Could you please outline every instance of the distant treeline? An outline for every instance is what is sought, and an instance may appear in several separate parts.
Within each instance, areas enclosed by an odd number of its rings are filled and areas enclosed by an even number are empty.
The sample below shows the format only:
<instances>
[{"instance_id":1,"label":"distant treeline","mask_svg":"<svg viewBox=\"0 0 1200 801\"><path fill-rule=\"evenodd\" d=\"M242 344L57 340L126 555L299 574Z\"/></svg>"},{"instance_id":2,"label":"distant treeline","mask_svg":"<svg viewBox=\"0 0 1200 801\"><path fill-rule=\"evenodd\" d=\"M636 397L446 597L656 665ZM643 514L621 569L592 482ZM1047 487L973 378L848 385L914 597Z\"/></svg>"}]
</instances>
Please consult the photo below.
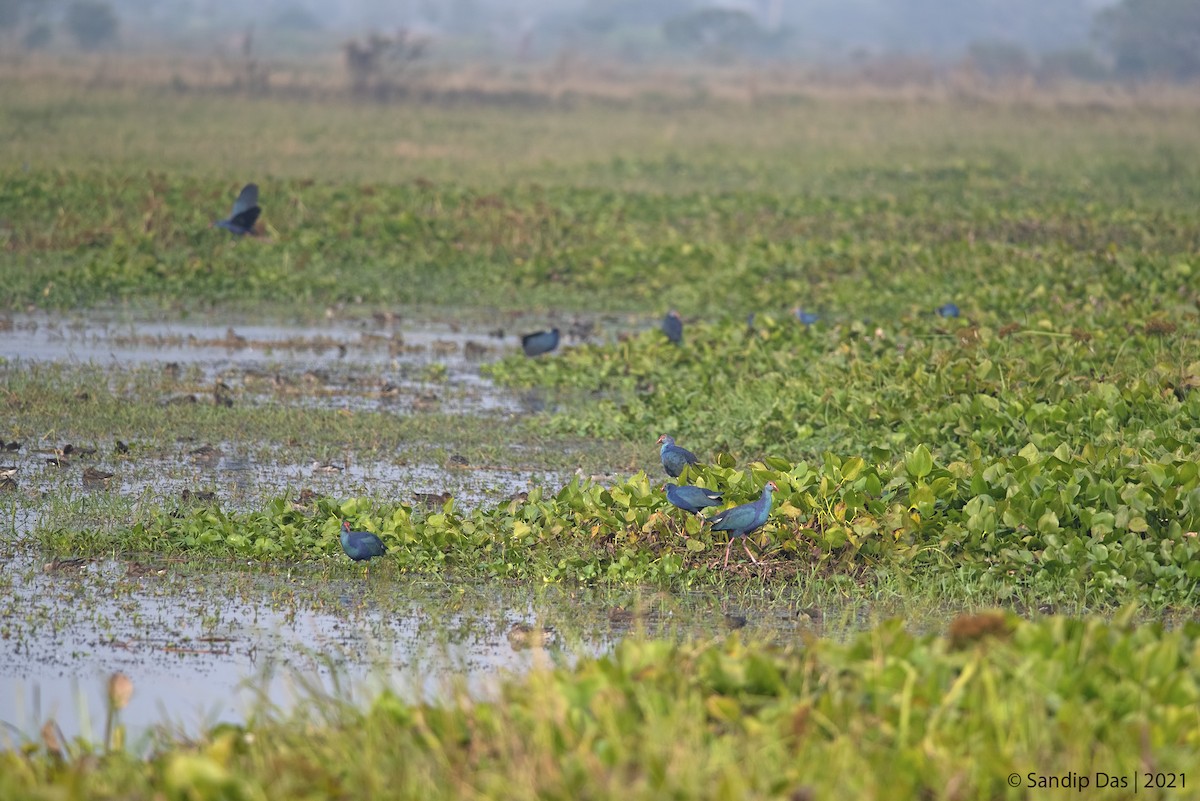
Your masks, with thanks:
<instances>
[{"instance_id":1,"label":"distant treeline","mask_svg":"<svg viewBox=\"0 0 1200 801\"><path fill-rule=\"evenodd\" d=\"M785 60L791 62L852 65L902 57L925 59L933 67L969 62L987 76L1018 73L1069 75L1080 79L1133 78L1190 80L1200 75L1200 2L1193 0L787 0L444 0L355 0L331 5L310 0L284 0L248 5L227 0L0 0L0 50L169 44L210 52L251 31L259 49L272 55L346 47L347 36L388 37L428 43L421 51L444 61L553 59L582 54L637 63L689 60L719 64L737 60ZM361 64L347 62L353 82L362 83Z\"/></svg>"}]
</instances>

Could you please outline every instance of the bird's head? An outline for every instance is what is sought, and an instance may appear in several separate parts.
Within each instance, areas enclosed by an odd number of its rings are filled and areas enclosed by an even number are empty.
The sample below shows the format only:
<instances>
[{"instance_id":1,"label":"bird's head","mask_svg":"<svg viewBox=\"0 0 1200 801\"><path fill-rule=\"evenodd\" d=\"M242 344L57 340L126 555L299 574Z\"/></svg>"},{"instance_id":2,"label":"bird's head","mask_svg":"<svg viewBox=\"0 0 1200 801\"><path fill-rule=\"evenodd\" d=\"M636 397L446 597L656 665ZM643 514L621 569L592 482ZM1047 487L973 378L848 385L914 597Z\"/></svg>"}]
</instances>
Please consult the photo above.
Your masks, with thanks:
<instances>
[{"instance_id":1,"label":"bird's head","mask_svg":"<svg viewBox=\"0 0 1200 801\"><path fill-rule=\"evenodd\" d=\"M681 319L680 314L675 310L673 309L668 312L668 317L670 317L678 320Z\"/></svg>"},{"instance_id":2,"label":"bird's head","mask_svg":"<svg viewBox=\"0 0 1200 801\"><path fill-rule=\"evenodd\" d=\"M341 528L344 533L350 533L351 529L350 521L346 520L343 520Z\"/></svg>"},{"instance_id":3,"label":"bird's head","mask_svg":"<svg viewBox=\"0 0 1200 801\"><path fill-rule=\"evenodd\" d=\"M657 440L657 444L674 444L674 439L672 436L665 434L659 436Z\"/></svg>"},{"instance_id":4,"label":"bird's head","mask_svg":"<svg viewBox=\"0 0 1200 801\"><path fill-rule=\"evenodd\" d=\"M767 482L766 487L768 489L772 492L777 492L778 488L777 484L773 480Z\"/></svg>"}]
</instances>

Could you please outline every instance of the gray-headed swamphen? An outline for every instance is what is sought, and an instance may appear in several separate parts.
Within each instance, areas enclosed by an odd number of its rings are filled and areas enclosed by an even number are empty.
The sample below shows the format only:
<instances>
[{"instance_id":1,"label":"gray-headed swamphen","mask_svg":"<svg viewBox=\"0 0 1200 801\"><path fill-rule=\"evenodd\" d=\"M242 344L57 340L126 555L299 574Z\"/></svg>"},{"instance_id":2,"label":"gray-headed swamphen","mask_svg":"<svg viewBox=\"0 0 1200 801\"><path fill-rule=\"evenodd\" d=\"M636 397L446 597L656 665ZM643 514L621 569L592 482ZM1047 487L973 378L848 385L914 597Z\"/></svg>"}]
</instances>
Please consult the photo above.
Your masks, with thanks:
<instances>
[{"instance_id":1,"label":"gray-headed swamphen","mask_svg":"<svg viewBox=\"0 0 1200 801\"><path fill-rule=\"evenodd\" d=\"M807 311L798 307L793 310L794 316L803 324L806 326L810 326L816 323L820 318L817 313Z\"/></svg>"},{"instance_id":2,"label":"gray-headed swamphen","mask_svg":"<svg viewBox=\"0 0 1200 801\"><path fill-rule=\"evenodd\" d=\"M774 481L768 481L759 499L753 502L733 507L718 513L710 518L711 528L715 531L728 531L730 539L727 547L723 566L727 568L730 553L734 540L740 537L744 548L754 563L759 563L750 550L745 538L750 533L764 525L769 517L772 501L772 493L779 489Z\"/></svg>"},{"instance_id":3,"label":"gray-headed swamphen","mask_svg":"<svg viewBox=\"0 0 1200 801\"><path fill-rule=\"evenodd\" d=\"M660 454L661 463L667 474L672 477L678 477L687 465L696 464L698 460L697 456L689 450L676 445L673 436L664 434L658 438L657 443L661 445Z\"/></svg>"},{"instance_id":4,"label":"gray-headed swamphen","mask_svg":"<svg viewBox=\"0 0 1200 801\"><path fill-rule=\"evenodd\" d=\"M698 513L704 508L720 505L722 493L697 486L686 485L680 486L667 482L664 486L667 500L674 506L687 512Z\"/></svg>"},{"instance_id":5,"label":"gray-headed swamphen","mask_svg":"<svg viewBox=\"0 0 1200 801\"><path fill-rule=\"evenodd\" d=\"M238 236L251 233L261 212L258 202L258 188L256 184L250 183L243 188L234 203L230 217L227 219L214 222L214 226L223 228Z\"/></svg>"},{"instance_id":6,"label":"gray-headed swamphen","mask_svg":"<svg viewBox=\"0 0 1200 801\"><path fill-rule=\"evenodd\" d=\"M385 554L385 549L383 543L377 535L364 531L351 531L349 520L344 520L341 527L340 540L342 548L346 555L354 561L366 561Z\"/></svg>"},{"instance_id":7,"label":"gray-headed swamphen","mask_svg":"<svg viewBox=\"0 0 1200 801\"><path fill-rule=\"evenodd\" d=\"M526 356L533 357L552 351L558 346L560 338L560 330L556 327L548 331L540 331L522 336L522 348Z\"/></svg>"},{"instance_id":8,"label":"gray-headed swamphen","mask_svg":"<svg viewBox=\"0 0 1200 801\"><path fill-rule=\"evenodd\" d=\"M948 302L936 308L935 311L938 316L945 318L956 318L960 316L960 309L954 302Z\"/></svg>"},{"instance_id":9,"label":"gray-headed swamphen","mask_svg":"<svg viewBox=\"0 0 1200 801\"><path fill-rule=\"evenodd\" d=\"M671 343L678 345L681 344L683 331L683 322L678 312L671 309L663 319L661 323L661 329Z\"/></svg>"},{"instance_id":10,"label":"gray-headed swamphen","mask_svg":"<svg viewBox=\"0 0 1200 801\"><path fill-rule=\"evenodd\" d=\"M697 515L703 508L717 506L721 503L722 493L716 491L689 485L678 486L672 483L668 483L663 486L668 502L677 508Z\"/></svg>"}]
</instances>

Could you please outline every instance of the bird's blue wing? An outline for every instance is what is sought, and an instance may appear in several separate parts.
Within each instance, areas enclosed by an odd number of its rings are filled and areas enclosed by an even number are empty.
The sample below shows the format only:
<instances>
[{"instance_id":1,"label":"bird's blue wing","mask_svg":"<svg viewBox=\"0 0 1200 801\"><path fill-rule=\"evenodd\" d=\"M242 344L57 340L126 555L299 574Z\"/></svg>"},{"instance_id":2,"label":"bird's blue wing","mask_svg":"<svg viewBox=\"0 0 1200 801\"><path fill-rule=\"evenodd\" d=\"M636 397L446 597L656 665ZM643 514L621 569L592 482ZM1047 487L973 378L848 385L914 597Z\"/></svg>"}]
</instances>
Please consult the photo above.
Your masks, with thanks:
<instances>
[{"instance_id":1,"label":"bird's blue wing","mask_svg":"<svg viewBox=\"0 0 1200 801\"><path fill-rule=\"evenodd\" d=\"M370 532L351 532L351 548L354 552L352 558L359 559L367 559L385 554L384 546L378 536Z\"/></svg>"},{"instance_id":2,"label":"bird's blue wing","mask_svg":"<svg viewBox=\"0 0 1200 801\"><path fill-rule=\"evenodd\" d=\"M751 525L757 512L752 505L740 505L724 511L710 518L711 527L715 530L723 530L732 531L741 530Z\"/></svg>"},{"instance_id":3,"label":"bird's blue wing","mask_svg":"<svg viewBox=\"0 0 1200 801\"><path fill-rule=\"evenodd\" d=\"M721 500L721 493L694 486L684 486L677 489L675 494L679 496L685 501L694 505L702 505L709 504Z\"/></svg>"},{"instance_id":4,"label":"bird's blue wing","mask_svg":"<svg viewBox=\"0 0 1200 801\"><path fill-rule=\"evenodd\" d=\"M541 331L525 335L521 337L522 348L526 355L537 355L543 352L543 339L547 336L546 332Z\"/></svg>"},{"instance_id":5,"label":"bird's blue wing","mask_svg":"<svg viewBox=\"0 0 1200 801\"><path fill-rule=\"evenodd\" d=\"M522 347L525 353L531 356L549 352L555 349L559 342L559 333L557 328L550 331L540 331L522 336Z\"/></svg>"},{"instance_id":6,"label":"bird's blue wing","mask_svg":"<svg viewBox=\"0 0 1200 801\"><path fill-rule=\"evenodd\" d=\"M682 321L677 317L668 314L662 321L661 326L662 330L670 341L678 344L681 340L682 336L683 326Z\"/></svg>"},{"instance_id":7,"label":"bird's blue wing","mask_svg":"<svg viewBox=\"0 0 1200 801\"><path fill-rule=\"evenodd\" d=\"M240 215L252 209L256 209L255 216L257 218L258 196L258 186L254 183L250 183L243 188L233 205L230 220L231 222L236 220Z\"/></svg>"},{"instance_id":8,"label":"bird's blue wing","mask_svg":"<svg viewBox=\"0 0 1200 801\"><path fill-rule=\"evenodd\" d=\"M235 214L231 217L227 226L222 226L239 233L246 233L252 230L262 210L256 205Z\"/></svg>"}]
</instances>

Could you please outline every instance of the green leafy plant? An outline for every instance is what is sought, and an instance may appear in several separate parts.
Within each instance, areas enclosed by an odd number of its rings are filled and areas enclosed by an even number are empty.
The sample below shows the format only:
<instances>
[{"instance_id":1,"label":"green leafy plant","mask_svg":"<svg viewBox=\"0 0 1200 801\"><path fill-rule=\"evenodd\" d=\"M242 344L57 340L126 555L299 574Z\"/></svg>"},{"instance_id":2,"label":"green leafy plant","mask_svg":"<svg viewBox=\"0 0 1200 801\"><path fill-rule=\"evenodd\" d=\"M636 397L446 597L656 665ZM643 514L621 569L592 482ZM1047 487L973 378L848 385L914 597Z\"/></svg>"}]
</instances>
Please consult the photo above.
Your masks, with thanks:
<instances>
[{"instance_id":1,"label":"green leafy plant","mask_svg":"<svg viewBox=\"0 0 1200 801\"><path fill-rule=\"evenodd\" d=\"M1156 604L1193 602L1200 571L1200 472L1192 459L1144 461L1117 447L1070 452L1064 445L1047 454L1030 445L1011 457L967 459L939 465L922 445L889 464L825 454L819 465L773 458L739 468L731 459L689 471L689 477L723 493L728 504L753 500L768 480L779 486L771 519L755 539L774 567L796 575L811 567L842 571L884 566L926 579L950 572L968 572L1006 595L1031 587L1046 598L1082 596L1101 604L1138 596ZM422 513L405 504L375 504L367 499L319 499L306 508L280 498L260 512L230 513L215 505L168 509L147 514L128 532L45 530L42 537L50 547L196 552L260 559L341 558L337 537L342 519L380 536L391 558L402 571L513 579L686 585L723 576L718 558L724 540L690 517L678 534L662 489L642 472L610 486L574 479L555 493L531 492L528 497L462 514L451 500L439 511Z\"/></svg>"}]
</instances>

